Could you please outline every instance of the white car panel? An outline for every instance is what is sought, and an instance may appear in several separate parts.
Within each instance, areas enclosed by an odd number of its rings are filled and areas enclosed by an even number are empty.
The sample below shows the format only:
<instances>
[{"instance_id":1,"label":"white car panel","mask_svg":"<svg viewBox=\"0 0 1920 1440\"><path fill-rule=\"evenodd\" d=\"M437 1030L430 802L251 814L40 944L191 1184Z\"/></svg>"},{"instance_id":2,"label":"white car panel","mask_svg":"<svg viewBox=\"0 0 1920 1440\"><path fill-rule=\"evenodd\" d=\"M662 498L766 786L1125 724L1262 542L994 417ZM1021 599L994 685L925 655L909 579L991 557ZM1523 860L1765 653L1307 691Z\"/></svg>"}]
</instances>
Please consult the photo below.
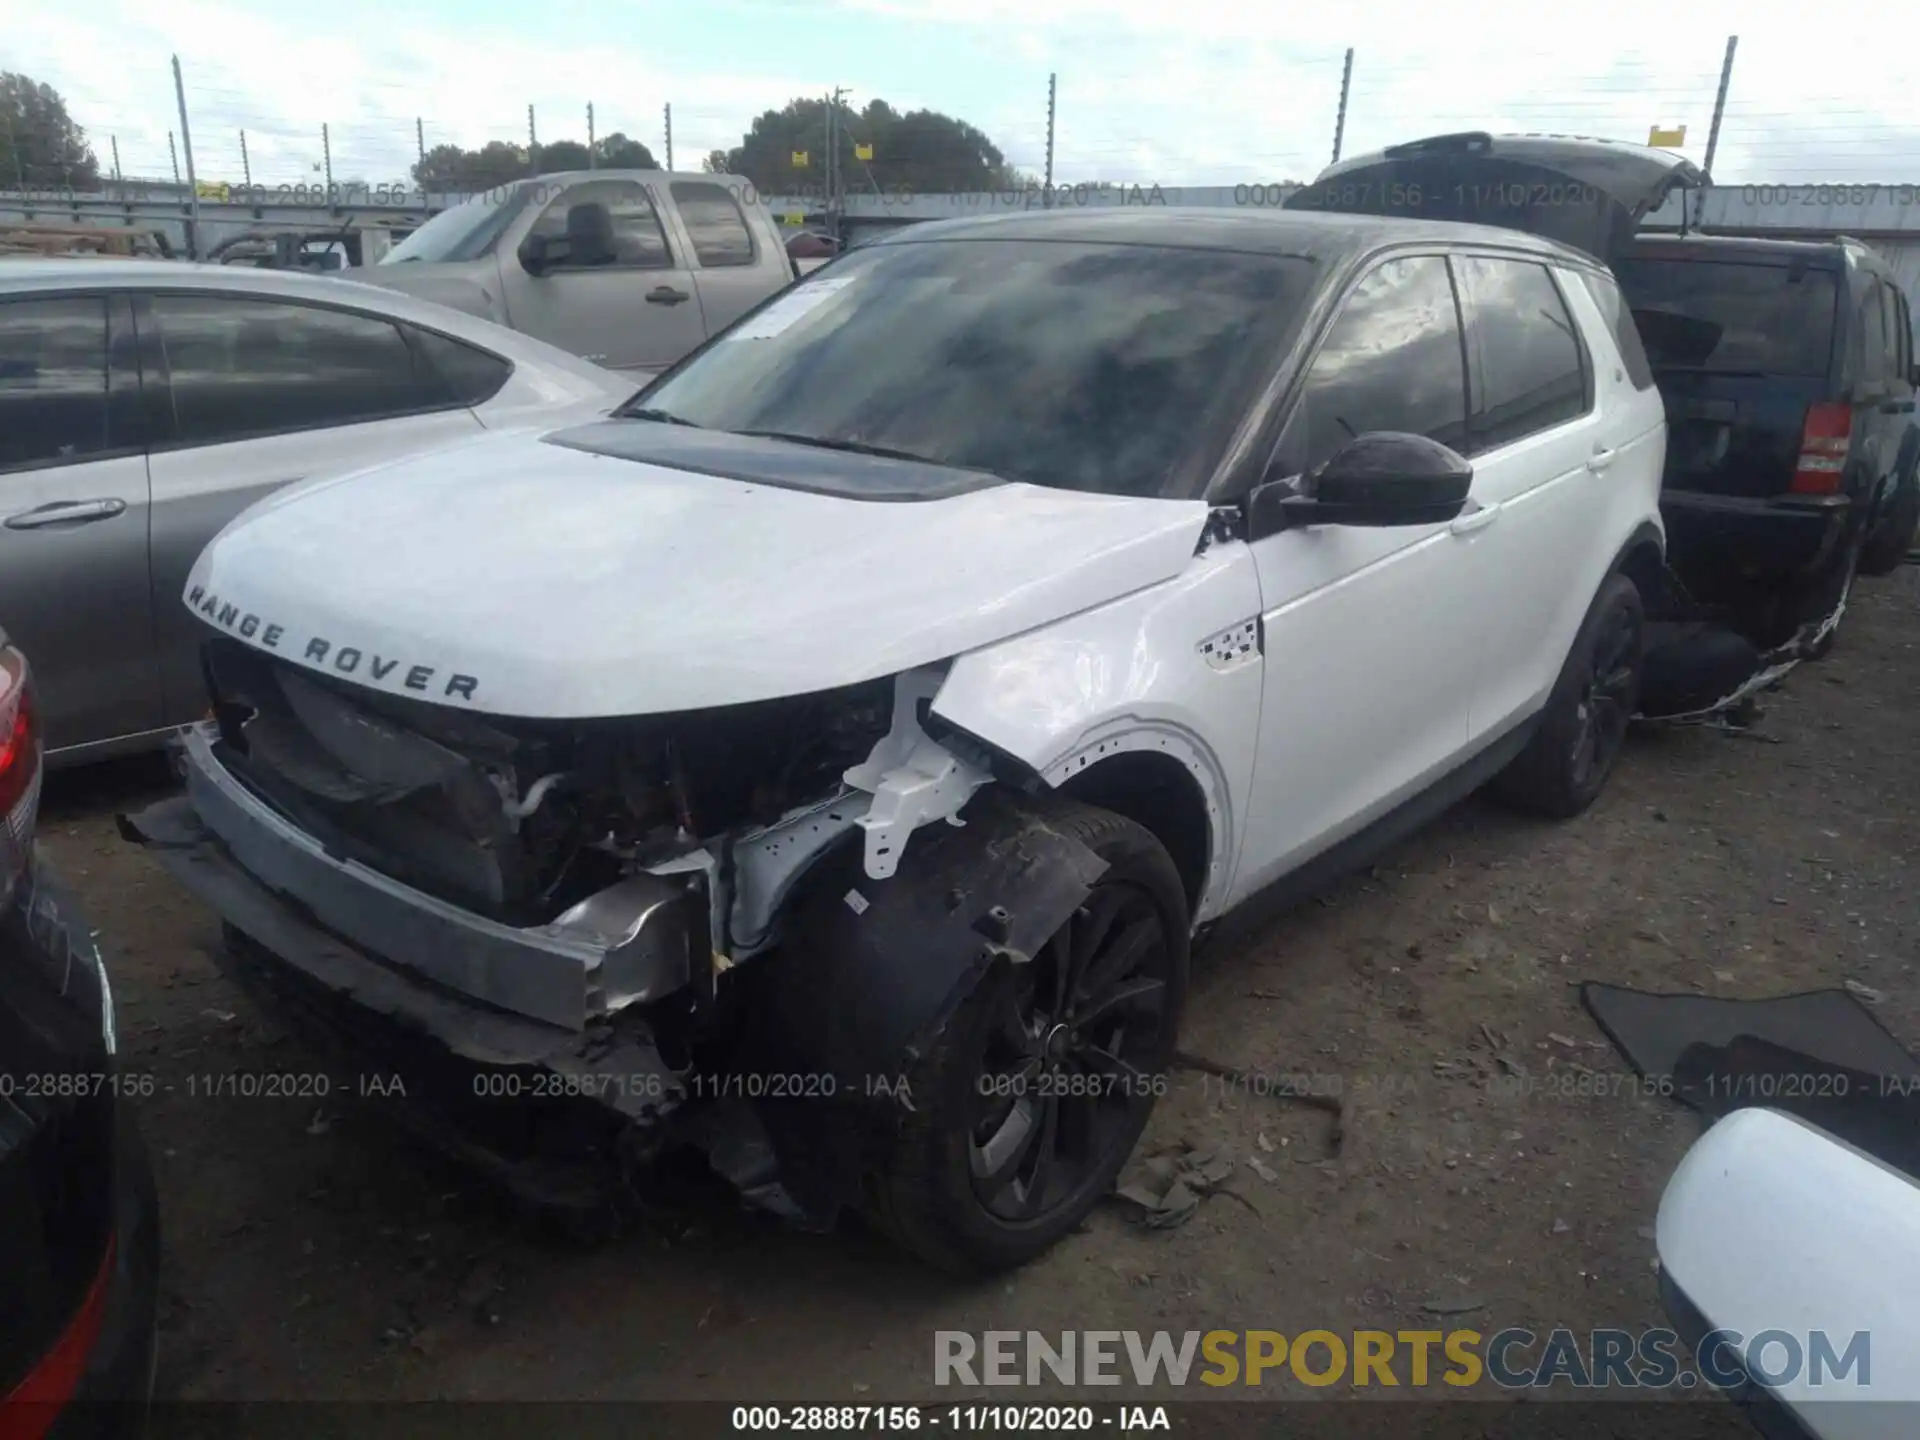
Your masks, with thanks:
<instances>
[{"instance_id":1,"label":"white car panel","mask_svg":"<svg viewBox=\"0 0 1920 1440\"><path fill-rule=\"evenodd\" d=\"M275 624L284 658L399 694L464 703L489 713L555 718L663 713L834 688L948 658L1179 576L1190 563L1208 512L1203 502L1108 497L1012 483L933 502L889 503L844 499L601 456L516 433L317 484L258 506L204 552L187 583L188 603L216 622L227 607L259 617L255 646ZM405 684L417 665L434 670L430 686ZM476 681L463 692L446 690L453 676Z\"/></svg>"}]
</instances>

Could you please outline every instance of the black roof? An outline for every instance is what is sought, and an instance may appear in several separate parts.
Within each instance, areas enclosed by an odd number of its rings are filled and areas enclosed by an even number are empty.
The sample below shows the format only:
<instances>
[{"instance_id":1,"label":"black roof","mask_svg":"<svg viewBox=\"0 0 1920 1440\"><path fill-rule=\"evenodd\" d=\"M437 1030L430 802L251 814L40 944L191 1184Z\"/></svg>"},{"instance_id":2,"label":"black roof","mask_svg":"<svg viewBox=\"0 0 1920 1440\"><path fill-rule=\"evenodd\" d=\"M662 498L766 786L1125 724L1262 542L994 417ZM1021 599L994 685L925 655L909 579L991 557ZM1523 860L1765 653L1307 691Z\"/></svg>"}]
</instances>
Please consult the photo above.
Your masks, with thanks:
<instances>
[{"instance_id":1,"label":"black roof","mask_svg":"<svg viewBox=\"0 0 1920 1440\"><path fill-rule=\"evenodd\" d=\"M981 239L1152 245L1180 248L1226 250L1332 260L1393 245L1424 241L1475 242L1530 252L1560 262L1592 267L1595 259L1575 249L1516 230L1460 223L1327 212L1156 206L1117 206L1011 212L913 224L875 241L874 245Z\"/></svg>"},{"instance_id":2,"label":"black roof","mask_svg":"<svg viewBox=\"0 0 1920 1440\"><path fill-rule=\"evenodd\" d=\"M1700 259L1735 258L1758 261L1775 260L1785 263L1822 263L1836 267L1844 265L1850 253L1856 262L1892 274L1881 258L1861 242L1844 237L1781 238L1777 237L1644 233L1636 236L1618 258Z\"/></svg>"}]
</instances>

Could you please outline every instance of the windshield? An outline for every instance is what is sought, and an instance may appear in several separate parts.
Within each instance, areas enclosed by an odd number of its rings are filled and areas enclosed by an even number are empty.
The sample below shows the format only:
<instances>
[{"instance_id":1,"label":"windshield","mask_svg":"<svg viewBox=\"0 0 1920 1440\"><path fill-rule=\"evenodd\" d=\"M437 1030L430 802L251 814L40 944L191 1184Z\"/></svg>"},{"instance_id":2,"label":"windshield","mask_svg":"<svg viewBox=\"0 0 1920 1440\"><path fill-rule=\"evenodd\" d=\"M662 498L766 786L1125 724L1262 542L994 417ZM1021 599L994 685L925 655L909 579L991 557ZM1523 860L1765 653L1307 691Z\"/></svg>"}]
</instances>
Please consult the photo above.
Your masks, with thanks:
<instances>
[{"instance_id":1,"label":"windshield","mask_svg":"<svg viewBox=\"0 0 1920 1440\"><path fill-rule=\"evenodd\" d=\"M1618 260L1613 267L1634 316L1652 364L1656 369L1825 377L1830 364L1837 292L1833 272L1789 265L1643 258Z\"/></svg>"},{"instance_id":2,"label":"windshield","mask_svg":"<svg viewBox=\"0 0 1920 1440\"><path fill-rule=\"evenodd\" d=\"M438 214L387 253L379 263L390 264L410 262L437 263L471 260L486 255L524 206L534 187L521 182L506 189L483 193Z\"/></svg>"},{"instance_id":3,"label":"windshield","mask_svg":"<svg viewBox=\"0 0 1920 1440\"><path fill-rule=\"evenodd\" d=\"M650 390L640 402L653 418L923 459L1047 486L1135 496L1194 494L1270 367L1279 339L1309 294L1314 265L1304 258L1201 249L1013 240L898 242L850 252L816 277L797 283Z\"/></svg>"}]
</instances>

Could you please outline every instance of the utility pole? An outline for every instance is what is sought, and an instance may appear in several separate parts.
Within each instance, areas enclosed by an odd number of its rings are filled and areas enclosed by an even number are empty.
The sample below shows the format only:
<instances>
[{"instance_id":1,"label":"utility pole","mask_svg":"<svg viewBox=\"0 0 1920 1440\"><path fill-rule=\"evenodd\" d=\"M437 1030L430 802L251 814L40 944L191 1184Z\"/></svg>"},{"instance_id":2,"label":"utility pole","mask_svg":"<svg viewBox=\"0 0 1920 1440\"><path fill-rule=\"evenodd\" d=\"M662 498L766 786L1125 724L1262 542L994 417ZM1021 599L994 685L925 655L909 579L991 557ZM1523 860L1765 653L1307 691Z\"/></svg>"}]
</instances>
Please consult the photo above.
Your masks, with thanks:
<instances>
[{"instance_id":1,"label":"utility pole","mask_svg":"<svg viewBox=\"0 0 1920 1440\"><path fill-rule=\"evenodd\" d=\"M535 123L535 106L530 102L527 108L528 123L530 176L539 174L537 137Z\"/></svg>"},{"instance_id":2,"label":"utility pole","mask_svg":"<svg viewBox=\"0 0 1920 1440\"><path fill-rule=\"evenodd\" d=\"M181 66L176 53L172 58L172 66L176 87L176 93L181 123L181 147L185 156L189 194L190 225L187 239L189 259L199 259L199 202Z\"/></svg>"},{"instance_id":3,"label":"utility pole","mask_svg":"<svg viewBox=\"0 0 1920 1440\"><path fill-rule=\"evenodd\" d=\"M673 147L672 108L670 101L664 107L666 169L670 172L674 171Z\"/></svg>"},{"instance_id":4,"label":"utility pole","mask_svg":"<svg viewBox=\"0 0 1920 1440\"><path fill-rule=\"evenodd\" d=\"M591 171L597 168L595 121L594 104L588 101L586 108L588 167Z\"/></svg>"},{"instance_id":5,"label":"utility pole","mask_svg":"<svg viewBox=\"0 0 1920 1440\"><path fill-rule=\"evenodd\" d=\"M1048 86L1045 156L1043 191L1043 206L1051 209L1054 171L1056 122L1057 75L1050 72Z\"/></svg>"},{"instance_id":6,"label":"utility pole","mask_svg":"<svg viewBox=\"0 0 1920 1440\"><path fill-rule=\"evenodd\" d=\"M1331 160L1337 164L1343 147L1344 129L1348 106L1355 50L1348 48L1345 53L1345 57L1336 118L1336 125Z\"/></svg>"},{"instance_id":7,"label":"utility pole","mask_svg":"<svg viewBox=\"0 0 1920 1440\"><path fill-rule=\"evenodd\" d=\"M250 159L245 131L241 129L239 133L240 148L243 165L243 181L248 190L251 191Z\"/></svg>"},{"instance_id":8,"label":"utility pole","mask_svg":"<svg viewBox=\"0 0 1920 1440\"><path fill-rule=\"evenodd\" d=\"M1737 36L1729 36L1725 50L1716 99L1712 116L1703 167L1710 181L1727 98L1737 45Z\"/></svg>"}]
</instances>

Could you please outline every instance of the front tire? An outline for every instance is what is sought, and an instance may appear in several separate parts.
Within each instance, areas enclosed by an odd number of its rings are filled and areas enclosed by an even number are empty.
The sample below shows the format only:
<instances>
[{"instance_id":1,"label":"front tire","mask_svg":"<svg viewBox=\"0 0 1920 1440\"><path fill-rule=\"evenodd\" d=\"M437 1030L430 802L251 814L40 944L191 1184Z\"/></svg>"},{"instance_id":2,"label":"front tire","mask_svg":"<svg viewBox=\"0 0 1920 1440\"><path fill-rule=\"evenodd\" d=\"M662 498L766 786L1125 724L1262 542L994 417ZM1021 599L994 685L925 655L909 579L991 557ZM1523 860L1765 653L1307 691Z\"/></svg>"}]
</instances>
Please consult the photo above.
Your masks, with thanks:
<instances>
[{"instance_id":1,"label":"front tire","mask_svg":"<svg viewBox=\"0 0 1920 1440\"><path fill-rule=\"evenodd\" d=\"M881 1230L914 1254L951 1273L976 1274L1011 1268L1035 1258L1080 1223L1112 1187L1165 1088L1187 986L1190 918L1178 871L1161 843L1140 825L1110 812L1066 801L1049 823L1087 845L1109 864L1085 901L1029 963L994 966L965 1000L911 1081L911 1094L928 1097L893 1138L869 1188L869 1212Z\"/></svg>"},{"instance_id":2,"label":"front tire","mask_svg":"<svg viewBox=\"0 0 1920 1440\"><path fill-rule=\"evenodd\" d=\"M1515 808L1555 819L1569 819L1585 811L1599 795L1623 750L1626 732L1637 706L1644 655L1645 620L1643 602L1631 578L1615 573L1603 584L1574 643L1529 744L1491 783L1492 793Z\"/></svg>"}]
</instances>

